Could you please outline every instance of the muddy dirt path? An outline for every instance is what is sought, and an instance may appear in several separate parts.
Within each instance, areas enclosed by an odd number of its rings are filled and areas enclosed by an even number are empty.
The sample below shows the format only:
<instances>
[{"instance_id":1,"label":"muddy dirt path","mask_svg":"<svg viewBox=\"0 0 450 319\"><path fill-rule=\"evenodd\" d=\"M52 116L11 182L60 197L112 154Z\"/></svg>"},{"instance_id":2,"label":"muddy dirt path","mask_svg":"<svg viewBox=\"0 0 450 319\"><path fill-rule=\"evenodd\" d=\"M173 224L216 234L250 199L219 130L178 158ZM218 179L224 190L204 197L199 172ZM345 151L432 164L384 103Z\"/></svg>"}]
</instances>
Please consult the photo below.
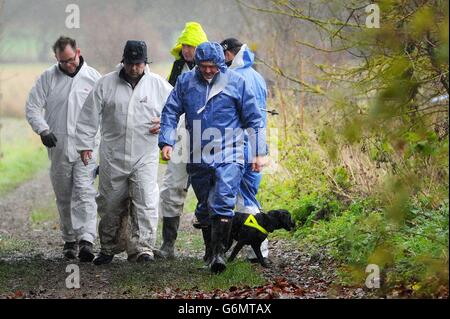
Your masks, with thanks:
<instances>
[{"instance_id":1,"label":"muddy dirt path","mask_svg":"<svg viewBox=\"0 0 450 319\"><path fill-rule=\"evenodd\" d=\"M335 265L330 258L320 255L311 256L306 252L299 251L289 240L273 239L270 243L270 259L273 265L268 269L264 269L258 265L251 266L266 279L266 284L256 287L231 287L227 290L203 291L196 289L177 288L177 284L187 281L194 275L200 280L208 280L209 274L198 273L198 268L202 254L201 235L192 226L192 214L184 214L181 222L178 249L179 258L171 262L157 261L149 265L138 265L127 262L125 254L117 255L110 265L102 267L65 260L62 256L62 242L60 234L54 196L47 171L42 171L32 179L0 199L0 298L363 298L368 296L366 291L361 288L345 288L334 285L335 279ZM65 282L71 271L65 268L71 264L77 265L80 270L80 289L68 289ZM33 221L32 214L39 210L52 211L53 215L48 216L37 222ZM160 174L160 179L165 168L163 165ZM96 252L99 246L97 239ZM149 286L148 281L155 284Z\"/></svg>"}]
</instances>

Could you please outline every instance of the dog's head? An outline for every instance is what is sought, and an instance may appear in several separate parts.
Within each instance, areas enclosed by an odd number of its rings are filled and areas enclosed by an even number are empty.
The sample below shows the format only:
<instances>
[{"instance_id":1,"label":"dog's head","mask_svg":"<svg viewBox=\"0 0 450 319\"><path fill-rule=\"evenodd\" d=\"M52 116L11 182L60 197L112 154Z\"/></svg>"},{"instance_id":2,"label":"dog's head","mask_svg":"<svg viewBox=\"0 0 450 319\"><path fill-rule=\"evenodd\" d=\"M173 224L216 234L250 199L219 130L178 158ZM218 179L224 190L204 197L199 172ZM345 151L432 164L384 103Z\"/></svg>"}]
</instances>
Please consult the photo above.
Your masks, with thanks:
<instances>
[{"instance_id":1,"label":"dog's head","mask_svg":"<svg viewBox=\"0 0 450 319\"><path fill-rule=\"evenodd\" d=\"M294 230L295 226L295 222L292 217L288 210L272 210L266 213L274 222L275 223L274 228L275 229L280 229L282 228L288 231Z\"/></svg>"}]
</instances>

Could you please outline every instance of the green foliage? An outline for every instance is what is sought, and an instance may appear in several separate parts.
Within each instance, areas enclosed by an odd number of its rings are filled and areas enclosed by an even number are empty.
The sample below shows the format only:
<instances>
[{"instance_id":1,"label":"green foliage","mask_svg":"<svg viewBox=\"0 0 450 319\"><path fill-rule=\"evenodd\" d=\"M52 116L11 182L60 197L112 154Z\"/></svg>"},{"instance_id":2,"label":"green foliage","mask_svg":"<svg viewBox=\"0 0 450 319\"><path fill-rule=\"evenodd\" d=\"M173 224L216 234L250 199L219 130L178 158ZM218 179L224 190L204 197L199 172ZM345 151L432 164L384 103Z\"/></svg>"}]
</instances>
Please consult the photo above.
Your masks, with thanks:
<instances>
[{"instance_id":1,"label":"green foliage","mask_svg":"<svg viewBox=\"0 0 450 319\"><path fill-rule=\"evenodd\" d=\"M338 186L343 189L345 190L350 188L351 186L351 184L349 176L347 170L344 168L346 167L338 166L340 167L335 167L333 171L334 171L334 179Z\"/></svg>"},{"instance_id":2,"label":"green foliage","mask_svg":"<svg viewBox=\"0 0 450 319\"><path fill-rule=\"evenodd\" d=\"M296 202L299 198L315 193L322 194L329 192L329 186L327 177L325 173L327 169L326 163L323 159L323 155L320 153L318 148L313 146L312 139L304 133L297 132L293 132L289 139L279 141L279 149L284 151L280 152L279 165L279 169L265 174L260 187L261 191L258 194L258 199L265 210L284 208L293 211L298 206Z\"/></svg>"},{"instance_id":3,"label":"green foliage","mask_svg":"<svg viewBox=\"0 0 450 319\"><path fill-rule=\"evenodd\" d=\"M414 294L418 296L431 294L440 286L448 285L448 262L449 212L448 201L436 210L429 210L413 206L409 212L410 217L407 223L399 226L389 223L382 212L373 210L374 203L364 202L357 202L352 204L340 215L328 221L319 221L311 227L300 227L294 236L299 239L301 245L313 252L326 250L335 258L340 261L342 266L341 277L342 283L354 285L364 285L365 276L365 267L369 264L377 264L384 275L384 288L388 290L400 285L415 285Z\"/></svg>"},{"instance_id":4,"label":"green foliage","mask_svg":"<svg viewBox=\"0 0 450 319\"><path fill-rule=\"evenodd\" d=\"M314 222L318 220L325 219L329 220L331 217L335 216L340 213L342 204L337 200L332 198L328 198L314 193L302 197L295 202L295 207L292 211L292 216L299 226L300 225L310 226Z\"/></svg>"}]
</instances>

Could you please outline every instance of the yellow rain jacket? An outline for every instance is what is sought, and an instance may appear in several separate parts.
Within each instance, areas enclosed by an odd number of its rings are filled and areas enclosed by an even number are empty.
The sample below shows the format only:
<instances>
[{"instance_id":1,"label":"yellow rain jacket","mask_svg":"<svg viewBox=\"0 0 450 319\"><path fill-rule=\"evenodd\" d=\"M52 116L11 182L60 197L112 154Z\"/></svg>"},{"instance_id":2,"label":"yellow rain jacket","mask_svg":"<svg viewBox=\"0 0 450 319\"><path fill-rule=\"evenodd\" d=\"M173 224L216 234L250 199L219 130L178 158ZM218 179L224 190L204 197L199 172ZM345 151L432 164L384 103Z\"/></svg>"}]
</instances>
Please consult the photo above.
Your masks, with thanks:
<instances>
[{"instance_id":1,"label":"yellow rain jacket","mask_svg":"<svg viewBox=\"0 0 450 319\"><path fill-rule=\"evenodd\" d=\"M181 34L177 41L177 43L173 49L171 50L171 54L177 59L181 59L181 53L182 45L184 44L196 47L202 43L208 41L207 37L202 27L199 23L195 22L187 22L184 29Z\"/></svg>"}]
</instances>

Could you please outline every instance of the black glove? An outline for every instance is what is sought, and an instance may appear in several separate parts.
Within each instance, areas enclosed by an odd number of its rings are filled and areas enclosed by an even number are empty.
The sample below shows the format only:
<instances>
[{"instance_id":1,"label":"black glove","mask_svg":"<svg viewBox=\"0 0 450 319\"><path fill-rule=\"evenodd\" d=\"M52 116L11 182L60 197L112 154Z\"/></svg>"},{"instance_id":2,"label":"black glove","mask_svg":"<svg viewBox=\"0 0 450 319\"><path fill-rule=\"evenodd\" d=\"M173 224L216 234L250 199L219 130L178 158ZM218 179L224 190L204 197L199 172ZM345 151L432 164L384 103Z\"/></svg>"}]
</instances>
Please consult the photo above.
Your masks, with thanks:
<instances>
[{"instance_id":1,"label":"black glove","mask_svg":"<svg viewBox=\"0 0 450 319\"><path fill-rule=\"evenodd\" d=\"M41 138L43 144L47 147L51 148L56 146L57 139L55 135L51 132L46 131L40 134Z\"/></svg>"}]
</instances>

